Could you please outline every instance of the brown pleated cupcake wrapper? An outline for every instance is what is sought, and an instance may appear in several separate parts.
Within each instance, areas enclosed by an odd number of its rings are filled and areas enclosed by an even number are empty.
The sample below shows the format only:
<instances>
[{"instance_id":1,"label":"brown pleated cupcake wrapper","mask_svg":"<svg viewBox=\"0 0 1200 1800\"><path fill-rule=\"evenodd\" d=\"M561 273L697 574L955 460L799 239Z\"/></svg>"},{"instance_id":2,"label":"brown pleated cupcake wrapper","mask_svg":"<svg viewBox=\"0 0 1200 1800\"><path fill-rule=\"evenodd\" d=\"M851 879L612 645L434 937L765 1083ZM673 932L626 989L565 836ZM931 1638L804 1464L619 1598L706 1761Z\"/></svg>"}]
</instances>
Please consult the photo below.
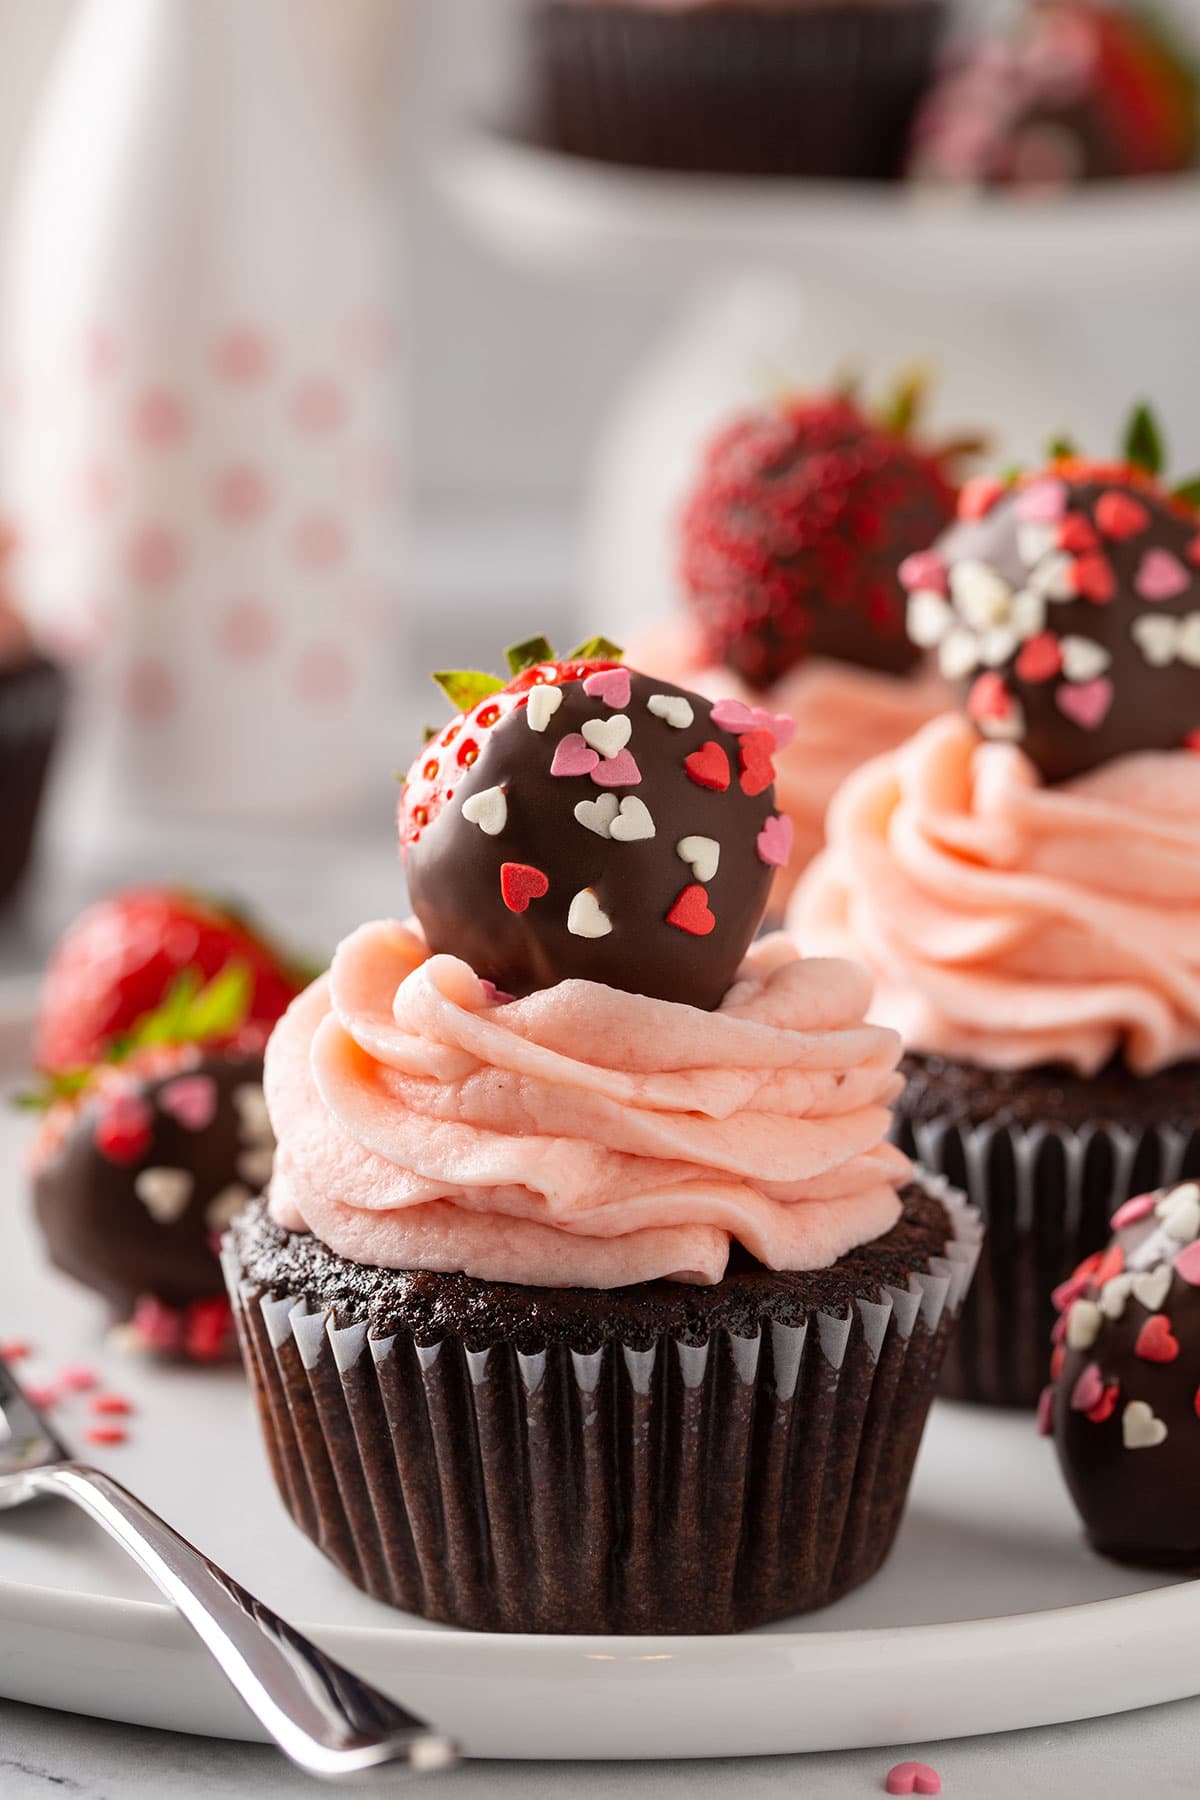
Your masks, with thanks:
<instances>
[{"instance_id":1,"label":"brown pleated cupcake wrapper","mask_svg":"<svg viewBox=\"0 0 1200 1800\"><path fill-rule=\"evenodd\" d=\"M915 108L930 79L946 8L936 0L916 0L902 7L832 5L785 10L713 7L685 13L611 4L583 6L543 1L530 10L528 63L533 76L532 123L536 137L573 154L647 167L747 174L780 174L887 179L900 173Z\"/></svg>"},{"instance_id":2,"label":"brown pleated cupcake wrapper","mask_svg":"<svg viewBox=\"0 0 1200 1800\"><path fill-rule=\"evenodd\" d=\"M423 1346L404 1333L381 1337L245 1280L231 1246L224 1253L226 1274L277 1486L295 1522L360 1588L406 1611L483 1630L554 1632L724 1632L826 1604L876 1571L894 1539L939 1370L978 1260L980 1227L971 1209L936 1185L954 1225L944 1253L877 1300L858 1299L843 1318L820 1312L798 1328L767 1321L754 1338L719 1330L701 1345L665 1337L645 1348L614 1341L586 1354L558 1342L526 1354L506 1343L475 1352L453 1337Z\"/></svg>"},{"instance_id":3,"label":"brown pleated cupcake wrapper","mask_svg":"<svg viewBox=\"0 0 1200 1800\"><path fill-rule=\"evenodd\" d=\"M936 1121L905 1125L898 1137L902 1147L925 1168L961 1188L981 1216L986 1233L977 1275L945 1363L940 1391L947 1397L984 1403L1033 1408L1047 1380L1051 1333L1056 1317L1050 1295L1080 1261L1109 1242L1111 1216L1128 1197L1200 1175L1200 1133L1168 1125L1137 1127L1101 1120L1076 1130L1051 1122L1034 1125L986 1122L972 1126Z\"/></svg>"},{"instance_id":4,"label":"brown pleated cupcake wrapper","mask_svg":"<svg viewBox=\"0 0 1200 1800\"><path fill-rule=\"evenodd\" d=\"M66 682L58 668L39 658L24 669L10 672L0 681L0 902L5 901L18 885L31 856L48 773L66 699Z\"/></svg>"}]
</instances>

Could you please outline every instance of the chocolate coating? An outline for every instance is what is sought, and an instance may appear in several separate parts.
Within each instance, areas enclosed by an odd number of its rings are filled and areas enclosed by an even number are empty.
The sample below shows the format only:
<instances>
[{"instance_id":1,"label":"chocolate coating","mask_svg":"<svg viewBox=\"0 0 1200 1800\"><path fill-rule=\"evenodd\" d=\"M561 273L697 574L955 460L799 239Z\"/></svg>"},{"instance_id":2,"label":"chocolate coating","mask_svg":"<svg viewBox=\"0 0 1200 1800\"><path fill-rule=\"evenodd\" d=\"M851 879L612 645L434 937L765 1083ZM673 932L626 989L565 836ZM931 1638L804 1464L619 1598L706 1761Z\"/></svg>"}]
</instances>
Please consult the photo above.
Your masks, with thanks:
<instances>
[{"instance_id":1,"label":"chocolate coating","mask_svg":"<svg viewBox=\"0 0 1200 1800\"><path fill-rule=\"evenodd\" d=\"M67 697L67 682L58 667L39 655L0 670L0 904L10 899L21 883L32 855L43 796Z\"/></svg>"},{"instance_id":2,"label":"chocolate coating","mask_svg":"<svg viewBox=\"0 0 1200 1800\"><path fill-rule=\"evenodd\" d=\"M1181 1275L1173 1260L1189 1247L1170 1235L1154 1213L1116 1232L1111 1242L1124 1258L1123 1280L1131 1272L1159 1279L1162 1291L1128 1294L1119 1317L1103 1317L1091 1344L1066 1350L1052 1400L1054 1439L1062 1471L1094 1548L1117 1559L1157 1567L1200 1569L1200 1513L1196 1505L1197 1468L1200 1464L1200 1421L1196 1401L1200 1382L1200 1288ZM1089 1417L1081 1403L1095 1391L1113 1391L1111 1409L1106 1397L1098 1408L1107 1417ZM1111 1292L1111 1282L1101 1289L1092 1280L1080 1302L1089 1307ZM1197 1191L1191 1183L1165 1193Z\"/></svg>"},{"instance_id":3,"label":"chocolate coating","mask_svg":"<svg viewBox=\"0 0 1200 1800\"><path fill-rule=\"evenodd\" d=\"M1032 487L1063 487L1062 517L1040 522L1028 518L1030 486L1016 486L981 519L959 521L935 548L948 572L953 631L973 636L979 660L960 681L967 708L983 735L1017 741L1050 782L1069 780L1129 752L1178 750L1200 726L1200 520L1157 488L1121 480L1069 480L1052 471L1034 478ZM1001 579L1012 600L996 594L994 619L987 621L968 599L972 569L981 567ZM1116 504L1143 512L1145 527L1120 535L1104 530L1105 508ZM988 716L981 679L1015 703L1007 715ZM1058 540L1076 531L1094 534L1094 549L1064 550ZM944 672L952 678L962 671L947 661L949 633L938 646ZM1072 656L1077 659L1052 672L1055 655Z\"/></svg>"},{"instance_id":4,"label":"chocolate coating","mask_svg":"<svg viewBox=\"0 0 1200 1800\"><path fill-rule=\"evenodd\" d=\"M34 1174L34 1209L52 1263L105 1298L118 1319L130 1318L139 1300L149 1295L170 1309L221 1296L225 1290L214 1244L237 1198L248 1199L264 1185L265 1148L272 1147L264 1126L255 1127L244 1089L262 1091L262 1054L197 1057L166 1075L134 1085L134 1098L147 1104L148 1141L133 1161L115 1160L101 1149L97 1134L108 1102L98 1095L83 1102L60 1144ZM161 1099L172 1084L196 1079L212 1084L216 1104L210 1119L197 1130ZM187 1178L187 1197L177 1210L168 1195L157 1214L137 1190L146 1171L180 1173Z\"/></svg>"},{"instance_id":5,"label":"chocolate coating","mask_svg":"<svg viewBox=\"0 0 1200 1800\"><path fill-rule=\"evenodd\" d=\"M712 1010L727 992L761 920L773 871L757 850L758 835L774 810L773 787L749 795L739 786L740 736L711 722L712 702L655 678L629 670L630 704L616 710L576 681L561 684L562 701L543 731L532 730L524 704L479 734L480 755L455 785L452 798L408 846L406 868L411 899L432 951L454 954L503 991L516 997L572 977ZM642 779L611 788L595 784L590 773L552 776L550 767L563 740L578 739L585 724L623 718L631 723L627 748ZM599 802L604 794L636 798L649 812L655 835L621 842L578 821L576 805ZM518 864L545 875L548 890L517 913L506 904L501 884L504 864ZM731 780L724 792L702 786L688 774L684 760L710 742L720 746ZM705 936L666 921L684 889L702 887L715 924ZM463 804L495 787L503 789L506 817L494 835L464 817ZM603 936L583 936L569 927L573 900L589 888L612 929ZM721 847L717 871L702 883L676 847L687 837L709 838ZM692 722L680 729L647 709L655 694L688 700Z\"/></svg>"}]
</instances>

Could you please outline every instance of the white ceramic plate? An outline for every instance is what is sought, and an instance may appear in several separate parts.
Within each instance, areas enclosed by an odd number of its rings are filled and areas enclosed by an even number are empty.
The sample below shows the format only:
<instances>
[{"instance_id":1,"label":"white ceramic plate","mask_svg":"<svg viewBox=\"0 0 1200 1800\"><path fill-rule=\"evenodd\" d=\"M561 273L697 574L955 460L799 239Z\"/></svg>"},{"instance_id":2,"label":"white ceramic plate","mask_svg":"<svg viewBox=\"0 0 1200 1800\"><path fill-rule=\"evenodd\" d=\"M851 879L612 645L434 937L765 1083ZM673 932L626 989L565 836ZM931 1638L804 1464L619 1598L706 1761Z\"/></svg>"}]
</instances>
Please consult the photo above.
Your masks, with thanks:
<instances>
[{"instance_id":1,"label":"white ceramic plate","mask_svg":"<svg viewBox=\"0 0 1200 1800\"><path fill-rule=\"evenodd\" d=\"M938 1407L920 1459L912 1502L894 1556L876 1579L826 1612L738 1638L536 1638L473 1634L422 1624L359 1595L294 1529L273 1492L244 1386L235 1371L160 1370L104 1348L92 1299L42 1267L28 1230L20 1158L29 1123L0 1113L0 1165L7 1204L0 1219L0 1338L29 1338L37 1352L26 1372L50 1377L61 1363L85 1361L136 1404L129 1444L94 1456L239 1577L357 1669L401 1697L478 1756L585 1759L762 1754L922 1741L1089 1717L1200 1693L1200 1588L1117 1569L1083 1548L1052 1458L1027 1419ZM213 1735L254 1737L256 1727L186 1629L107 1540L69 1508L50 1504L0 1518L0 1695L104 1717ZM12 1084L26 1062L27 1021L0 998L0 1086ZM66 1436L81 1440L89 1402L80 1396L55 1414Z\"/></svg>"},{"instance_id":2,"label":"white ceramic plate","mask_svg":"<svg viewBox=\"0 0 1200 1800\"><path fill-rule=\"evenodd\" d=\"M1042 198L997 194L980 197L934 194L902 185L781 178L720 177L632 169L552 152L506 132L478 127L462 132L442 154L440 187L468 224L497 254L548 273L605 273L615 264L662 270L727 274L744 266L789 267L814 272L827 287L886 281L888 291L1020 301L1086 292L1089 283L1102 279L1108 292L1179 277L1193 282L1200 239L1200 174L1094 184L1070 195Z\"/></svg>"}]
</instances>

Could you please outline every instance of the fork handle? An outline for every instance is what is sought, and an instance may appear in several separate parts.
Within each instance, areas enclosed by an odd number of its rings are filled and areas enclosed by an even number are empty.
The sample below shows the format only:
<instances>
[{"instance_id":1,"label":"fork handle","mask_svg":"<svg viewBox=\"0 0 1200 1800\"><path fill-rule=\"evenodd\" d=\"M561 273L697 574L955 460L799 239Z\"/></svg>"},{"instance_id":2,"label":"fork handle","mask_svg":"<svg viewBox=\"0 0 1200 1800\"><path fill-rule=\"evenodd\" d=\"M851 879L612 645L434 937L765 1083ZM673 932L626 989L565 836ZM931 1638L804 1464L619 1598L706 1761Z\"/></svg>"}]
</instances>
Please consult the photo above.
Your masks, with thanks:
<instances>
[{"instance_id":1,"label":"fork handle","mask_svg":"<svg viewBox=\"0 0 1200 1800\"><path fill-rule=\"evenodd\" d=\"M219 1568L124 1487L101 1471L70 1462L27 1471L30 1488L68 1498L92 1517L128 1553L197 1633L252 1713L291 1761L319 1778L343 1776L403 1759L421 1771L448 1766L458 1759L454 1745L331 1658Z\"/></svg>"}]
</instances>

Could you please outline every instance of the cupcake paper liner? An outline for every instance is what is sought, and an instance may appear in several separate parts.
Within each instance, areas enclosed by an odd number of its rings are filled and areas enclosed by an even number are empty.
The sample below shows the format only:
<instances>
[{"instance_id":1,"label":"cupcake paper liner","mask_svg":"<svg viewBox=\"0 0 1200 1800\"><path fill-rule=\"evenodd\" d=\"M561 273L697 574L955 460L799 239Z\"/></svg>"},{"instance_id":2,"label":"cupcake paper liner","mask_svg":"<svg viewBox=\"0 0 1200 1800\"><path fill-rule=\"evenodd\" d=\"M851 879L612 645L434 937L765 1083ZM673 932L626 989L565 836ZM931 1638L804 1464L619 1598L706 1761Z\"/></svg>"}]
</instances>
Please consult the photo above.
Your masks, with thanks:
<instances>
[{"instance_id":1,"label":"cupcake paper liner","mask_svg":"<svg viewBox=\"0 0 1200 1800\"><path fill-rule=\"evenodd\" d=\"M52 755L65 703L66 683L60 671L48 661L38 657L0 675L0 905L10 898L20 883L30 860Z\"/></svg>"},{"instance_id":2,"label":"cupcake paper liner","mask_svg":"<svg viewBox=\"0 0 1200 1800\"><path fill-rule=\"evenodd\" d=\"M1051 1332L1056 1319L1051 1293L1083 1259L1109 1242L1111 1216L1126 1199L1200 1174L1200 1129L1163 1124L1139 1126L1103 1120L1075 1129L1051 1122L1028 1125L990 1121L972 1125L939 1120L930 1122L901 1121L898 1142L921 1166L963 1189L987 1229L976 1277L943 1369L941 1392L950 1398L1017 1407L1035 1407L1047 1379Z\"/></svg>"},{"instance_id":3,"label":"cupcake paper liner","mask_svg":"<svg viewBox=\"0 0 1200 1800\"><path fill-rule=\"evenodd\" d=\"M941 0L915 0L899 6L836 4L755 10L718 6L690 11L541 0L530 14L530 60L534 78L533 123L537 137L567 152L625 164L713 172L887 179L899 175L916 106L930 78L946 9Z\"/></svg>"},{"instance_id":4,"label":"cupcake paper liner","mask_svg":"<svg viewBox=\"0 0 1200 1800\"><path fill-rule=\"evenodd\" d=\"M231 1238L224 1251L226 1276L277 1486L294 1521L356 1584L381 1601L430 1618L484 1630L588 1633L729 1632L827 1604L876 1572L895 1538L929 1404L978 1256L980 1226L960 1197L936 1182L953 1233L941 1256L838 1316L820 1311L795 1327L768 1320L754 1337L717 1329L702 1343L664 1335L645 1345L612 1340L586 1354L558 1341L528 1353L507 1342L475 1351L454 1335L424 1344L405 1331L384 1335L245 1278Z\"/></svg>"}]
</instances>

